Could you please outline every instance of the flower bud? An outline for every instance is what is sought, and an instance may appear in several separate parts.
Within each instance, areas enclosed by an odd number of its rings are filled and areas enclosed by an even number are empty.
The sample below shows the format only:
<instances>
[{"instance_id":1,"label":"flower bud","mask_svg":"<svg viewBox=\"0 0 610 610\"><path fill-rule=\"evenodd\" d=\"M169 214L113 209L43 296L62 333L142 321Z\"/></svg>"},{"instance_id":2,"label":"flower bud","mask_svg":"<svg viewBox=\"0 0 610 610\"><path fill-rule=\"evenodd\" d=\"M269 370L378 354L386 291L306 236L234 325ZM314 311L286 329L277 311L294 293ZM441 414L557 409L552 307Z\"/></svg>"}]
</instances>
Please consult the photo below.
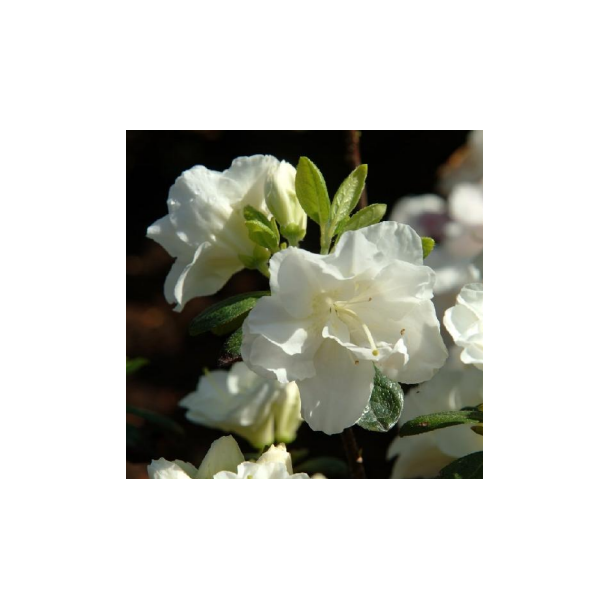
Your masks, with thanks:
<instances>
[{"instance_id":1,"label":"flower bud","mask_svg":"<svg viewBox=\"0 0 610 610\"><path fill-rule=\"evenodd\" d=\"M296 169L289 163L282 161L276 168L269 171L265 186L265 197L268 208L279 223L281 233L294 247L305 235L306 231L307 217L296 196L295 185Z\"/></svg>"}]
</instances>

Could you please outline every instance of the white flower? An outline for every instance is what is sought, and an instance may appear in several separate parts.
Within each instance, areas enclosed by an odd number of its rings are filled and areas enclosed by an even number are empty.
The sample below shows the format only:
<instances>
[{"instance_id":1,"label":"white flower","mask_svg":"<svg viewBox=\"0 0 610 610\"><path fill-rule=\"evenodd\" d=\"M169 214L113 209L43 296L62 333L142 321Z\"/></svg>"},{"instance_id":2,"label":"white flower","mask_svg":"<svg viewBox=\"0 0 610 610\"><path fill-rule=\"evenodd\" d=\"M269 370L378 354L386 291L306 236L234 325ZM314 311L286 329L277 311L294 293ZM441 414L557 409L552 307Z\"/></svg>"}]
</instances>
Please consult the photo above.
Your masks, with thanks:
<instances>
[{"instance_id":1,"label":"white flower","mask_svg":"<svg viewBox=\"0 0 610 610\"><path fill-rule=\"evenodd\" d=\"M444 317L444 324L458 346L462 347L461 360L467 364L471 363L479 369L483 369L483 284L472 283L464 286L457 298L457 304L446 311Z\"/></svg>"},{"instance_id":2,"label":"white flower","mask_svg":"<svg viewBox=\"0 0 610 610\"><path fill-rule=\"evenodd\" d=\"M239 465L237 469L237 474L233 471L225 471L217 473L213 478L216 479L310 479L306 473L293 474L292 464L290 455L287 451L285 446L282 442L277 447L272 445L269 450L262 454L256 463L250 462L245 462Z\"/></svg>"},{"instance_id":3,"label":"white flower","mask_svg":"<svg viewBox=\"0 0 610 610\"><path fill-rule=\"evenodd\" d=\"M275 441L288 443L293 441L302 420L300 416L300 401L298 389L295 383L284 384L277 381L263 378L252 371L241 361L232 366L230 371L216 371L208 372L200 378L196 391L183 398L179 404L187 410L186 417L192 422L238 434L248 440L253 446L261 448Z\"/></svg>"},{"instance_id":4,"label":"white flower","mask_svg":"<svg viewBox=\"0 0 610 610\"><path fill-rule=\"evenodd\" d=\"M435 295L434 301L438 316L442 317L447 308L453 305L460 289L466 284L482 280L482 265L483 233L483 193L481 184L459 184L450 194L448 203L436 195L425 195L404 198L398 201L392 210L390 219L410 225L422 236L432 237L437 243L431 254L424 261L436 272Z\"/></svg>"},{"instance_id":5,"label":"white flower","mask_svg":"<svg viewBox=\"0 0 610 610\"><path fill-rule=\"evenodd\" d=\"M170 461L164 459L154 460L148 467L149 478L154 479L211 479L217 472L226 471L237 472L238 465L244 461L244 456L232 436L225 436L214 441L198 469L189 463L178 460Z\"/></svg>"},{"instance_id":6,"label":"white flower","mask_svg":"<svg viewBox=\"0 0 610 610\"><path fill-rule=\"evenodd\" d=\"M244 457L232 436L226 436L214 441L198 469L191 464L179 460L169 461L164 459L154 460L148 467L149 478L156 479L310 479L306 473L293 474L291 458L283 443L276 447L272 445L267 452L263 453L256 463L244 462Z\"/></svg>"},{"instance_id":7,"label":"white flower","mask_svg":"<svg viewBox=\"0 0 610 610\"><path fill-rule=\"evenodd\" d=\"M288 248L274 255L270 262L271 296L260 299L243 325L242 357L248 366L260 375L283 382L296 381L300 391L302 414L312 429L334 434L356 423L367 407L373 386L374 364L390 379L407 383L417 383L430 379L443 364L447 356L431 300L435 272L423 265L421 239L410 227L393 222L383 223L344 234L334 252L328 255L320 255L294 248Z\"/></svg>"},{"instance_id":8,"label":"white flower","mask_svg":"<svg viewBox=\"0 0 610 610\"><path fill-rule=\"evenodd\" d=\"M483 449L483 437L472 431L470 426L460 425L402 438L396 438L391 444L388 450L388 458L397 457L392 473L392 478L434 478L441 469L456 459ZM405 405L400 420L400 424L416 417L442 411L457 410L467 406L477 406L483 402L483 372L471 365L464 364L459 357L459 348L453 346L445 366L429 381L411 389L405 396Z\"/></svg>"},{"instance_id":9,"label":"white flower","mask_svg":"<svg viewBox=\"0 0 610 610\"><path fill-rule=\"evenodd\" d=\"M160 243L176 260L165 282L165 296L168 302L178 304L176 309L181 310L187 301L195 297L215 294L228 280L232 275L244 268L243 257L258 257L260 250L249 238L243 215L243 208L249 204L269 217L269 213L264 200L264 186L269 170L277 167L279 163L275 157L257 155L235 159L229 169L222 172L210 170L202 166L196 166L182 174L169 191L168 204L169 214L148 227L147 236Z\"/></svg>"},{"instance_id":10,"label":"white flower","mask_svg":"<svg viewBox=\"0 0 610 610\"><path fill-rule=\"evenodd\" d=\"M404 197L397 201L392 208L390 219L411 226L419 235L433 238L437 242L443 240L445 236L445 228L450 219L447 210L447 205L444 199L437 195L430 194L416 196Z\"/></svg>"},{"instance_id":11,"label":"white flower","mask_svg":"<svg viewBox=\"0 0 610 610\"><path fill-rule=\"evenodd\" d=\"M277 167L270 169L265 186L265 197L268 208L280 225L281 234L286 237L291 245L296 246L299 241L303 239L306 233L307 217L296 196L295 185L296 169L289 163L282 161Z\"/></svg>"}]
</instances>

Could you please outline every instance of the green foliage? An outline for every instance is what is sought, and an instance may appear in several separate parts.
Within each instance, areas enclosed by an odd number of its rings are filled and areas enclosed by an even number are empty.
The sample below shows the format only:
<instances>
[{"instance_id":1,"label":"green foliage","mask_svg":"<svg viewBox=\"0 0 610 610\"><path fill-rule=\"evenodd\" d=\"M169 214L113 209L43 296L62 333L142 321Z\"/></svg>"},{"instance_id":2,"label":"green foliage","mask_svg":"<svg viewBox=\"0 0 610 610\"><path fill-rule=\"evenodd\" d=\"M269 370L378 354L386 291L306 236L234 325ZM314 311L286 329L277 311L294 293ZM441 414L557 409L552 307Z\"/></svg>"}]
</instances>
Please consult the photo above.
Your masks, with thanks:
<instances>
[{"instance_id":1,"label":"green foliage","mask_svg":"<svg viewBox=\"0 0 610 610\"><path fill-rule=\"evenodd\" d=\"M435 240L429 237L421 237L423 252L423 257L424 259L431 253L435 246Z\"/></svg>"},{"instance_id":2,"label":"green foliage","mask_svg":"<svg viewBox=\"0 0 610 610\"><path fill-rule=\"evenodd\" d=\"M447 466L441 470L437 478L444 479L483 479L483 451L479 451L460 458Z\"/></svg>"},{"instance_id":3,"label":"green foliage","mask_svg":"<svg viewBox=\"0 0 610 610\"><path fill-rule=\"evenodd\" d=\"M420 416L406 422L401 428L399 433L401 437L407 436L411 436L451 426L466 424L472 424L477 425L483 422L483 413L480 407L467 407L459 411L449 411Z\"/></svg>"},{"instance_id":4,"label":"green foliage","mask_svg":"<svg viewBox=\"0 0 610 610\"><path fill-rule=\"evenodd\" d=\"M138 370L150 362L145 358L137 357L139 358L131 358L127 357L126 362L126 374L129 375L136 372Z\"/></svg>"},{"instance_id":5,"label":"green foliage","mask_svg":"<svg viewBox=\"0 0 610 610\"><path fill-rule=\"evenodd\" d=\"M259 298L271 294L267 291L259 291L257 292L243 293L229 298L208 308L193 319L189 327L189 335L195 336L212 330L216 334L224 334L236 329L243 320L247 314L256 304Z\"/></svg>"},{"instance_id":6,"label":"green foliage","mask_svg":"<svg viewBox=\"0 0 610 610\"><path fill-rule=\"evenodd\" d=\"M232 362L241 356L241 348L243 336L243 331L241 326L228 337L223 346L220 359L221 363Z\"/></svg>"},{"instance_id":7,"label":"green foliage","mask_svg":"<svg viewBox=\"0 0 610 610\"><path fill-rule=\"evenodd\" d=\"M306 157L301 157L298 164L295 182L296 192L297 197L301 206L307 215L315 222L321 226L326 226L330 215L330 201L325 181L323 175L313 162Z\"/></svg>"},{"instance_id":8,"label":"green foliage","mask_svg":"<svg viewBox=\"0 0 610 610\"><path fill-rule=\"evenodd\" d=\"M358 203L365 185L368 169L368 165L360 165L345 179L334 196L331 211L331 233L334 232L334 228L342 221L347 218Z\"/></svg>"},{"instance_id":9,"label":"green foliage","mask_svg":"<svg viewBox=\"0 0 610 610\"><path fill-rule=\"evenodd\" d=\"M272 230L263 224L256 220L246 221L245 225L247 228L250 240L256 244L268 249L273 252L277 251L279 246L279 238L274 234Z\"/></svg>"},{"instance_id":10,"label":"green foliage","mask_svg":"<svg viewBox=\"0 0 610 610\"><path fill-rule=\"evenodd\" d=\"M369 404L357 424L366 430L378 432L386 432L394 426L400 417L404 403L404 394L399 384L391 380L385 376L375 367L375 372L374 385Z\"/></svg>"},{"instance_id":11,"label":"green foliage","mask_svg":"<svg viewBox=\"0 0 610 610\"><path fill-rule=\"evenodd\" d=\"M350 218L345 218L335 230L335 234L339 236L347 231L360 229L377 223L382 219L386 212L387 206L384 204L372 204L359 211Z\"/></svg>"}]
</instances>

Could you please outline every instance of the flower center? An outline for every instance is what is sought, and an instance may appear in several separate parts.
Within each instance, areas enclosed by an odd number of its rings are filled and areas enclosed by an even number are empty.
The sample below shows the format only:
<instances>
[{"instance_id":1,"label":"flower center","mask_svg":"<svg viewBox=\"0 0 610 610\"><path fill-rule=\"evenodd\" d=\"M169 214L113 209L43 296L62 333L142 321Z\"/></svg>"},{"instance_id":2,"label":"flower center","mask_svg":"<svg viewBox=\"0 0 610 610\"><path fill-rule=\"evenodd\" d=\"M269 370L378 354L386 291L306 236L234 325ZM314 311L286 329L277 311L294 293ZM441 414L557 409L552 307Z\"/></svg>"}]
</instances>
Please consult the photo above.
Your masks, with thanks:
<instances>
[{"instance_id":1,"label":"flower center","mask_svg":"<svg viewBox=\"0 0 610 610\"><path fill-rule=\"evenodd\" d=\"M344 316L346 316L355 322L356 324L362 331L368 340L373 356L378 356L379 352L369 328L359 315L346 305L350 305L367 302L371 300L370 298L360 301L353 301L349 302L343 301L336 301L333 306L337 315L340 319Z\"/></svg>"}]
</instances>

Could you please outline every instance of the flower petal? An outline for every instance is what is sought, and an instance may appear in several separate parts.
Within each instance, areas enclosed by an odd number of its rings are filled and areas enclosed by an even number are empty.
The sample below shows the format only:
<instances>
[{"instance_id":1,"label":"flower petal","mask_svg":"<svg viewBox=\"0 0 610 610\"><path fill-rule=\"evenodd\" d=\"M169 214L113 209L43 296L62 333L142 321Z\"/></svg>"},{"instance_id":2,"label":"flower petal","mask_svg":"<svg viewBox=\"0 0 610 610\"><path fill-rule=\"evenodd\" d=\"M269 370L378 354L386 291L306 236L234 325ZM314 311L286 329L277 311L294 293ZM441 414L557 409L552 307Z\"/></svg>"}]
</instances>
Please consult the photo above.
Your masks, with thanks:
<instances>
[{"instance_id":1,"label":"flower petal","mask_svg":"<svg viewBox=\"0 0 610 610\"><path fill-rule=\"evenodd\" d=\"M285 444L281 443L278 446L272 445L267 451L263 453L257 461L257 464L276 463L280 463L285 467L289 474L293 474L291 455L286 449Z\"/></svg>"},{"instance_id":2,"label":"flower petal","mask_svg":"<svg viewBox=\"0 0 610 610\"><path fill-rule=\"evenodd\" d=\"M158 243L173 257L179 258L187 261L191 260L196 248L179 238L175 228L171 221L170 216L166 215L148 227L146 236Z\"/></svg>"},{"instance_id":3,"label":"flower petal","mask_svg":"<svg viewBox=\"0 0 610 610\"><path fill-rule=\"evenodd\" d=\"M191 464L177 460L175 462L169 461L164 458L160 458L159 460L153 460L147 468L149 477L151 479L190 479L196 475L197 469Z\"/></svg>"},{"instance_id":4,"label":"flower petal","mask_svg":"<svg viewBox=\"0 0 610 610\"><path fill-rule=\"evenodd\" d=\"M176 283L175 289L176 311L181 311L186 302L195 297L212 295L219 291L234 274L245 267L239 260L236 253L216 244L205 242L198 247L191 263L186 266Z\"/></svg>"},{"instance_id":5,"label":"flower petal","mask_svg":"<svg viewBox=\"0 0 610 610\"><path fill-rule=\"evenodd\" d=\"M410 226L400 223L392 221L385 221L356 231L376 246L378 251L388 260L400 260L418 265L423 265L423 251L420 237ZM340 246L346 236L349 236L350 231L341 238Z\"/></svg>"},{"instance_id":6,"label":"flower petal","mask_svg":"<svg viewBox=\"0 0 610 610\"><path fill-rule=\"evenodd\" d=\"M264 336L255 334L249 331L246 320L243 327L244 331L241 352L243 360L250 369L262 377L269 379L275 379L283 383L307 378L316 375L312 357L309 353L289 355L280 347L268 340Z\"/></svg>"},{"instance_id":7,"label":"flower petal","mask_svg":"<svg viewBox=\"0 0 610 610\"><path fill-rule=\"evenodd\" d=\"M195 478L200 479L212 479L216 473L224 470L236 473L238 465L244 461L244 457L235 439L231 436L224 436L213 442L200 466Z\"/></svg>"},{"instance_id":8,"label":"flower petal","mask_svg":"<svg viewBox=\"0 0 610 610\"><path fill-rule=\"evenodd\" d=\"M272 256L269 263L271 292L274 297L279 298L286 311L295 318L300 319L307 317L312 313L316 300L316 296L339 287L336 285L345 279L339 269L326 262L331 257L317 255L301 249L289 247Z\"/></svg>"},{"instance_id":9,"label":"flower petal","mask_svg":"<svg viewBox=\"0 0 610 610\"><path fill-rule=\"evenodd\" d=\"M403 383L415 384L431 379L434 375L443 365L447 359L448 353L440 334L440 327L432 302L428 300L414 303L410 308L408 313L401 322L404 331L403 338L406 345L409 358L407 365L403 373L394 379Z\"/></svg>"},{"instance_id":10,"label":"flower petal","mask_svg":"<svg viewBox=\"0 0 610 610\"><path fill-rule=\"evenodd\" d=\"M317 353L314 360L315 370L315 377L297 381L301 398L302 416L314 431L322 431L328 434L335 434L355 424L361 417L368 404L373 387L374 367L372 363L366 361L356 364L349 351L332 339L325 339Z\"/></svg>"}]
</instances>

